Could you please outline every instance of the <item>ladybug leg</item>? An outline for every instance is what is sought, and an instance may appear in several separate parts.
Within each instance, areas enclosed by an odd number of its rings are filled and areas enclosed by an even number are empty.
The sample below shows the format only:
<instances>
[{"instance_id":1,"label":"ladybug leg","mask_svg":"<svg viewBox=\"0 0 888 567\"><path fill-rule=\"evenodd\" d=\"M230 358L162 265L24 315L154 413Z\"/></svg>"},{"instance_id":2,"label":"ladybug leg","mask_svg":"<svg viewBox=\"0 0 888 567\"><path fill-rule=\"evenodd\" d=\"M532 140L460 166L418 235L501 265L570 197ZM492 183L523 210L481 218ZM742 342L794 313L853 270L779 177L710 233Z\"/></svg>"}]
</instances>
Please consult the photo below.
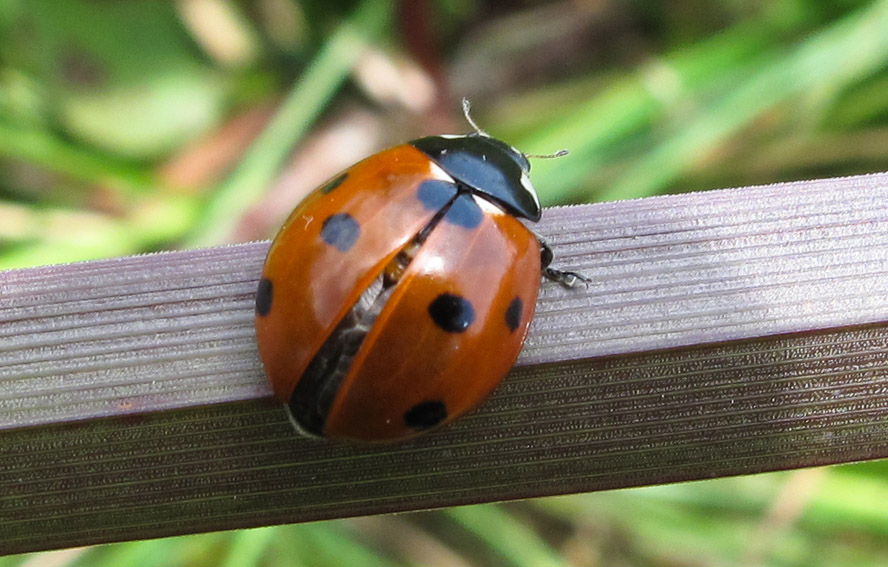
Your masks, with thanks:
<instances>
[{"instance_id":1,"label":"ladybug leg","mask_svg":"<svg viewBox=\"0 0 888 567\"><path fill-rule=\"evenodd\" d=\"M536 235L541 249L541 256L542 276L550 280L558 283L567 288L573 288L579 280L584 283L588 283L592 280L581 273L570 271L564 271L550 267L550 265L554 258L554 254L551 248L542 238Z\"/></svg>"}]
</instances>

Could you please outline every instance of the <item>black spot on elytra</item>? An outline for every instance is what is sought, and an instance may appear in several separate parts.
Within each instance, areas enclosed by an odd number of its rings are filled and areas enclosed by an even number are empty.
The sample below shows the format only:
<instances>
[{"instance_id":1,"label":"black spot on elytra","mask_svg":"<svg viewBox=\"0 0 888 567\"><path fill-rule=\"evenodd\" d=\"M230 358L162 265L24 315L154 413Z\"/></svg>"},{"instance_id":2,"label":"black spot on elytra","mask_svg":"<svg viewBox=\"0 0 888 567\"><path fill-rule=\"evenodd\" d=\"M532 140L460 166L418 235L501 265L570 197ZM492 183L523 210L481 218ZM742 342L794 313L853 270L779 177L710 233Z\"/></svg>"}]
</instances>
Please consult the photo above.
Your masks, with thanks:
<instances>
[{"instance_id":1,"label":"black spot on elytra","mask_svg":"<svg viewBox=\"0 0 888 567\"><path fill-rule=\"evenodd\" d=\"M348 176L348 172L344 172L330 181L319 190L323 194L327 194L329 193L338 187L345 181Z\"/></svg>"},{"instance_id":2,"label":"black spot on elytra","mask_svg":"<svg viewBox=\"0 0 888 567\"><path fill-rule=\"evenodd\" d=\"M505 321L511 332L513 332L517 330L521 322L523 307L523 302L517 295L510 303L505 313Z\"/></svg>"},{"instance_id":3,"label":"black spot on elytra","mask_svg":"<svg viewBox=\"0 0 888 567\"><path fill-rule=\"evenodd\" d=\"M453 183L441 180L428 180L419 185L417 192L417 197L425 209L432 211L437 211L444 207L456 194L458 190L457 186Z\"/></svg>"},{"instance_id":4,"label":"black spot on elytra","mask_svg":"<svg viewBox=\"0 0 888 567\"><path fill-rule=\"evenodd\" d=\"M447 293L440 295L433 301L429 304L428 311L432 319L437 326L447 332L454 333L460 333L466 330L473 322L475 318L475 312L470 302L463 297Z\"/></svg>"},{"instance_id":5,"label":"black spot on elytra","mask_svg":"<svg viewBox=\"0 0 888 567\"><path fill-rule=\"evenodd\" d=\"M426 401L418 404L414 406L404 414L404 421L407 426L414 429L424 430L435 426L439 424L447 418L447 410L445 404L440 401Z\"/></svg>"},{"instance_id":6,"label":"black spot on elytra","mask_svg":"<svg viewBox=\"0 0 888 567\"><path fill-rule=\"evenodd\" d=\"M357 221L350 215L346 213L340 213L331 216L323 221L322 228L320 235L324 242L335 247L341 252L347 252L356 242L360 233L360 227Z\"/></svg>"},{"instance_id":7,"label":"black spot on elytra","mask_svg":"<svg viewBox=\"0 0 888 567\"><path fill-rule=\"evenodd\" d=\"M256 314L260 316L265 316L269 314L272 306L272 292L273 288L271 279L262 277L259 282L256 298Z\"/></svg>"},{"instance_id":8,"label":"black spot on elytra","mask_svg":"<svg viewBox=\"0 0 888 567\"><path fill-rule=\"evenodd\" d=\"M476 228L481 222L483 218L483 213L481 209L470 194L463 194L456 199L445 214L444 221L454 225L469 229Z\"/></svg>"}]
</instances>

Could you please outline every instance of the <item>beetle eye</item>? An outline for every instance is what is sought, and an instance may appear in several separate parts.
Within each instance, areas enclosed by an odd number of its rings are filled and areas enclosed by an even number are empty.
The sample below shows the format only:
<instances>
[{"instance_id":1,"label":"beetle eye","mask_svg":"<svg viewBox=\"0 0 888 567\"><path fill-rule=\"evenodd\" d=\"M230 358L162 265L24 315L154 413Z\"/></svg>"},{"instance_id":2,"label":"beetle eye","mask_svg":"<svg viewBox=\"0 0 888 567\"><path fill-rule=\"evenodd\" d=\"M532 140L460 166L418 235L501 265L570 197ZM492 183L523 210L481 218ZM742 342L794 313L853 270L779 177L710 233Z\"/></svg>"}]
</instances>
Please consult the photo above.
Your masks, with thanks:
<instances>
[{"instance_id":1,"label":"beetle eye","mask_svg":"<svg viewBox=\"0 0 888 567\"><path fill-rule=\"evenodd\" d=\"M511 146L511 150L515 156L515 161L519 163L520 166L524 171L529 173L531 165L528 159L528 156L519 150Z\"/></svg>"}]
</instances>

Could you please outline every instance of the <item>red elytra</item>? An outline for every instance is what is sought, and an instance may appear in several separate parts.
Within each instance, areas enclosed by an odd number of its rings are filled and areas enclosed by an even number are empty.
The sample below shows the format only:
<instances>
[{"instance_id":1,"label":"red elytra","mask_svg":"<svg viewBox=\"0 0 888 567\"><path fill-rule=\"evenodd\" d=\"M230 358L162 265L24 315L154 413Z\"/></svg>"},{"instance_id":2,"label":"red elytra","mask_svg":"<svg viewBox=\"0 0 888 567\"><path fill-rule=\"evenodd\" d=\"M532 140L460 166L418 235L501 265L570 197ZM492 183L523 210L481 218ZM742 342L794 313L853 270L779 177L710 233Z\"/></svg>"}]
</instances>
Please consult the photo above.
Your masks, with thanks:
<instances>
[{"instance_id":1,"label":"red elytra","mask_svg":"<svg viewBox=\"0 0 888 567\"><path fill-rule=\"evenodd\" d=\"M505 376L519 354L533 314L542 274L567 286L583 276L547 267L552 253L518 218L539 219L540 207L527 175L530 166L522 153L480 132L462 136L433 136L389 149L359 162L308 196L291 214L270 247L257 294L256 331L260 357L276 396L285 403L295 427L310 435L364 442L404 440L451 421L479 405Z\"/></svg>"}]
</instances>

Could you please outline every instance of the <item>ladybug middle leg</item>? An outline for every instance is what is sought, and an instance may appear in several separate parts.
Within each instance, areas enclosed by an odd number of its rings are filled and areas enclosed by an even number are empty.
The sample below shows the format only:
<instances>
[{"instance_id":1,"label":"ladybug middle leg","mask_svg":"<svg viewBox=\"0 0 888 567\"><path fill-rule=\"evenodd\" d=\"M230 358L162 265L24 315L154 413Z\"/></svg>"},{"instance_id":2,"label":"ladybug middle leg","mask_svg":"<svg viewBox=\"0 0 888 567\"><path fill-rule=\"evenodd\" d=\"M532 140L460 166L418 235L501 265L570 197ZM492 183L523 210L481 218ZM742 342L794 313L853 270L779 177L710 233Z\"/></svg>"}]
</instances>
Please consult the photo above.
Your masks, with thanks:
<instances>
[{"instance_id":1,"label":"ladybug middle leg","mask_svg":"<svg viewBox=\"0 0 888 567\"><path fill-rule=\"evenodd\" d=\"M537 239L539 243L541 251L541 256L542 276L551 281L556 282L567 288L573 288L579 280L584 283L589 283L592 279L578 272L560 270L552 267L550 265L554 259L554 254L550 246L537 234Z\"/></svg>"}]
</instances>

